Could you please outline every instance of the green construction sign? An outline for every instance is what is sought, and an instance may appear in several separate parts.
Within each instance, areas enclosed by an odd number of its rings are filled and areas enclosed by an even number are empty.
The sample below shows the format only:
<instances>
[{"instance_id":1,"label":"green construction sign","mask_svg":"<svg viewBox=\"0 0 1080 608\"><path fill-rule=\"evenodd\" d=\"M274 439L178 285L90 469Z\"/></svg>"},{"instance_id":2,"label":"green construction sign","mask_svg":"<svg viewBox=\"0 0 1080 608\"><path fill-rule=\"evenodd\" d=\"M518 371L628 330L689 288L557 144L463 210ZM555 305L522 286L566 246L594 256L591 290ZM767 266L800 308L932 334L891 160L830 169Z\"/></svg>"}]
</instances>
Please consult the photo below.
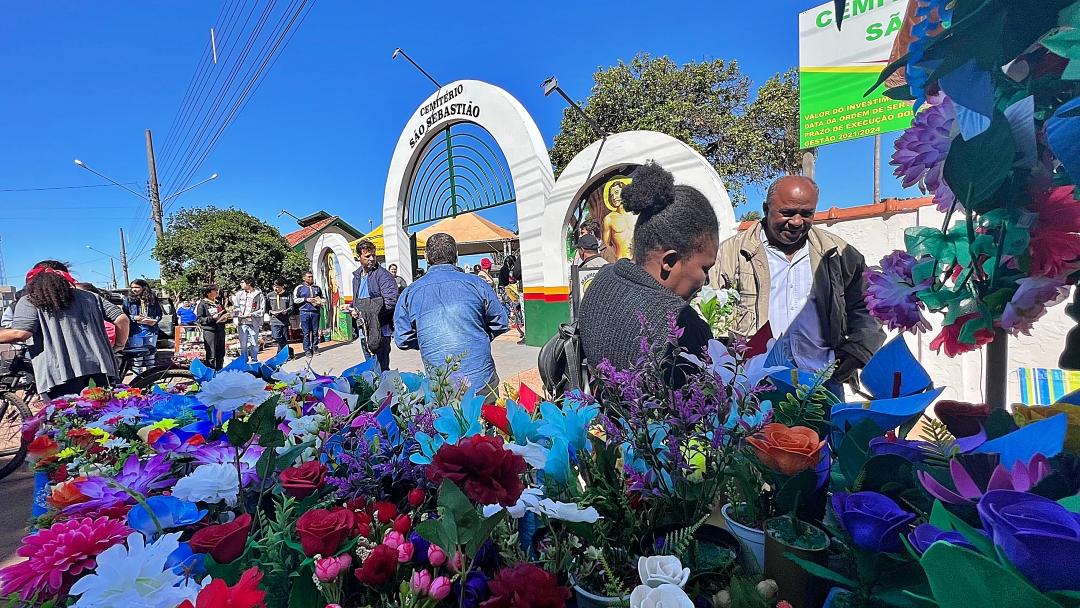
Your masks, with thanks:
<instances>
[{"instance_id":1,"label":"green construction sign","mask_svg":"<svg viewBox=\"0 0 1080 608\"><path fill-rule=\"evenodd\" d=\"M864 96L887 64L896 37L901 27L908 0L849 0L843 22L843 29L838 31L834 21L834 3L830 2L800 14L800 148L810 148L900 130L909 126L913 117L911 105L906 102L893 100L884 96L882 87L872 95Z\"/></svg>"}]
</instances>

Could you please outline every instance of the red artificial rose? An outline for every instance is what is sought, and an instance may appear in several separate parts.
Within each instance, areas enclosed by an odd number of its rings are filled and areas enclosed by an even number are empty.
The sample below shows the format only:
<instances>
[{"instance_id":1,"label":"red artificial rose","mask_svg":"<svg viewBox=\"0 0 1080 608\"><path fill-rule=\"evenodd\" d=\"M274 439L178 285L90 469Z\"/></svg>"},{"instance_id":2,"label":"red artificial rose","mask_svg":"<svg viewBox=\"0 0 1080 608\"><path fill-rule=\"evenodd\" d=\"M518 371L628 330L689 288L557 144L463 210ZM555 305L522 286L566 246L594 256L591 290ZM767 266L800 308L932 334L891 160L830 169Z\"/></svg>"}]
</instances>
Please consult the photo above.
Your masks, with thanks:
<instances>
[{"instance_id":1,"label":"red artificial rose","mask_svg":"<svg viewBox=\"0 0 1080 608\"><path fill-rule=\"evenodd\" d=\"M420 508L426 500L426 496L423 490L415 488L409 492L407 499L410 505L414 508Z\"/></svg>"},{"instance_id":2,"label":"red artificial rose","mask_svg":"<svg viewBox=\"0 0 1080 608\"><path fill-rule=\"evenodd\" d=\"M392 503L386 502L375 502L374 507L375 513L379 523L386 524L392 522L397 515L398 514L396 506Z\"/></svg>"},{"instance_id":3,"label":"red artificial rose","mask_svg":"<svg viewBox=\"0 0 1080 608\"><path fill-rule=\"evenodd\" d=\"M974 344L960 342L960 337L964 324L981 316L981 313L977 312L958 317L955 322L942 328L941 333L930 342L930 349L939 354L943 347L945 354L951 358L964 353L976 350L983 345L992 342L994 338L994 329L985 326L978 329L974 334Z\"/></svg>"},{"instance_id":4,"label":"red artificial rose","mask_svg":"<svg viewBox=\"0 0 1080 608\"><path fill-rule=\"evenodd\" d=\"M180 604L177 608L265 608L264 600L266 593L257 589L263 575L258 569L253 567L245 571L235 586L229 587L224 580L219 578L211 580L197 595L195 605L189 599Z\"/></svg>"},{"instance_id":5,"label":"red artificial rose","mask_svg":"<svg viewBox=\"0 0 1080 608\"><path fill-rule=\"evenodd\" d=\"M42 460L56 455L59 451L58 443L46 435L42 435L34 439L27 446L27 455L30 462L38 462Z\"/></svg>"},{"instance_id":6,"label":"red artificial rose","mask_svg":"<svg viewBox=\"0 0 1080 608\"><path fill-rule=\"evenodd\" d=\"M571 595L570 589L558 585L556 577L550 573L534 565L527 563L520 563L515 566L504 568L495 574L488 585L492 595L489 599L480 604L480 608L565 608L566 601Z\"/></svg>"},{"instance_id":7,"label":"red artificial rose","mask_svg":"<svg viewBox=\"0 0 1080 608\"><path fill-rule=\"evenodd\" d=\"M62 483L67 480L69 474L67 464L61 464L57 469L53 477L53 481L57 483Z\"/></svg>"},{"instance_id":8,"label":"red artificial rose","mask_svg":"<svg viewBox=\"0 0 1080 608\"><path fill-rule=\"evenodd\" d=\"M367 585L375 587L383 585L395 575L398 565L398 551L386 545L379 545L372 551L364 561L361 567L355 570L354 574L359 581Z\"/></svg>"},{"instance_id":9,"label":"red artificial rose","mask_svg":"<svg viewBox=\"0 0 1080 608\"><path fill-rule=\"evenodd\" d=\"M363 511L366 507L366 500L363 496L351 499L345 503L346 507L353 511Z\"/></svg>"},{"instance_id":10,"label":"red artificial rose","mask_svg":"<svg viewBox=\"0 0 1080 608\"><path fill-rule=\"evenodd\" d=\"M354 513L340 506L332 510L316 509L305 513L299 517L296 523L296 527L303 551L308 558L317 555L328 557L334 556L339 547L352 531L354 524Z\"/></svg>"},{"instance_id":11,"label":"red artificial rose","mask_svg":"<svg viewBox=\"0 0 1080 608\"><path fill-rule=\"evenodd\" d=\"M285 469L281 471L280 476L282 486L287 494L299 500L303 500L324 487L326 483L325 478L329 468L317 461L309 461L298 466Z\"/></svg>"},{"instance_id":12,"label":"red artificial rose","mask_svg":"<svg viewBox=\"0 0 1080 608\"><path fill-rule=\"evenodd\" d=\"M407 515L402 514L398 516L394 521L393 526L393 530L404 535L408 533L411 529L411 518Z\"/></svg>"},{"instance_id":13,"label":"red artificial rose","mask_svg":"<svg viewBox=\"0 0 1080 608\"><path fill-rule=\"evenodd\" d=\"M989 417L991 408L986 404L977 404L948 400L943 400L934 405L934 412L936 416L956 439L976 435L981 431L983 425Z\"/></svg>"},{"instance_id":14,"label":"red artificial rose","mask_svg":"<svg viewBox=\"0 0 1080 608\"><path fill-rule=\"evenodd\" d=\"M192 537L189 543L191 550L196 553L207 553L219 564L228 564L239 558L243 553L246 546L252 523L252 517L248 514L243 514L231 522L224 524L208 526L197 531Z\"/></svg>"},{"instance_id":15,"label":"red artificial rose","mask_svg":"<svg viewBox=\"0 0 1080 608\"><path fill-rule=\"evenodd\" d=\"M445 444L440 447L426 471L428 478L437 484L447 478L458 485L471 500L484 505L498 504L509 508L517 503L525 487L519 476L526 472L527 466L523 457L503 448L503 438L474 435L461 440L456 444Z\"/></svg>"}]
</instances>

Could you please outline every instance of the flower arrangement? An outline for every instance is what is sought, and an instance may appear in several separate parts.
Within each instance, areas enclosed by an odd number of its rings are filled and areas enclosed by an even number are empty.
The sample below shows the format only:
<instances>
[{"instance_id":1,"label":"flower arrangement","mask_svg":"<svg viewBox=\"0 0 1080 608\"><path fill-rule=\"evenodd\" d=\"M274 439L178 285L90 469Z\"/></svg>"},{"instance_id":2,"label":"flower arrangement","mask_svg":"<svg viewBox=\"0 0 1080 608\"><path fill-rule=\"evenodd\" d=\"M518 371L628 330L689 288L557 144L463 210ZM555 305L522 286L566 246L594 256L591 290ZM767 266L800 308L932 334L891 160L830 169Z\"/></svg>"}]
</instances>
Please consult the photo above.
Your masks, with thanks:
<instances>
[{"instance_id":1,"label":"flower arrangement","mask_svg":"<svg viewBox=\"0 0 1080 608\"><path fill-rule=\"evenodd\" d=\"M735 320L735 314L740 298L738 291L734 289L715 289L705 284L698 295L691 300L691 305L709 325L712 330L713 336L719 339L725 336Z\"/></svg>"}]
</instances>

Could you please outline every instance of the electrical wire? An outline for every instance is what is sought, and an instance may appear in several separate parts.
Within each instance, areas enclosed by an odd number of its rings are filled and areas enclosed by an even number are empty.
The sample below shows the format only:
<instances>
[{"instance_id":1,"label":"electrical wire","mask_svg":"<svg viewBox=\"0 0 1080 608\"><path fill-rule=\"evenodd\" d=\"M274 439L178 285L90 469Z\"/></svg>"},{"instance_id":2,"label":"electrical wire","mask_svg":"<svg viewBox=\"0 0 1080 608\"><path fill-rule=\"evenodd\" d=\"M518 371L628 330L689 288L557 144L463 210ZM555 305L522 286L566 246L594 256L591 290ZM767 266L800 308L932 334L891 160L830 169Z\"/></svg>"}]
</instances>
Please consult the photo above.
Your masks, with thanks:
<instances>
[{"instance_id":1,"label":"electrical wire","mask_svg":"<svg viewBox=\"0 0 1080 608\"><path fill-rule=\"evenodd\" d=\"M23 192L44 191L61 190L72 189L93 188L114 186L116 184L95 184L93 185L81 185L75 186L53 187L32 188L10 189L0 189L0 192ZM138 182L126 182L125 185L138 185Z\"/></svg>"}]
</instances>

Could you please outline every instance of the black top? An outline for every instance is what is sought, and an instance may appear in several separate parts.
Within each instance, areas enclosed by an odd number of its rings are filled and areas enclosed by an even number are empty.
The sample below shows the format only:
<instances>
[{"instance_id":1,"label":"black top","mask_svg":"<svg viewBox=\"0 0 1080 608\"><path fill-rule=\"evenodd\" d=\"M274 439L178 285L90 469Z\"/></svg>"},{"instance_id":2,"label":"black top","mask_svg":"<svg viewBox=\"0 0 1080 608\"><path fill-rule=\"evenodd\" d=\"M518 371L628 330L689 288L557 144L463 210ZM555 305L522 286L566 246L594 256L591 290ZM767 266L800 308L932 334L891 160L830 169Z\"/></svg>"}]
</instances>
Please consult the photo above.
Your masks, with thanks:
<instances>
[{"instance_id":1,"label":"black top","mask_svg":"<svg viewBox=\"0 0 1080 608\"><path fill-rule=\"evenodd\" d=\"M279 294L274 290L269 293L264 295L266 299L267 312L284 311L279 314L271 314L270 325L283 325L288 326L290 322L289 318L291 314L294 303L291 293L287 290Z\"/></svg>"},{"instance_id":2,"label":"black top","mask_svg":"<svg viewBox=\"0 0 1080 608\"><path fill-rule=\"evenodd\" d=\"M712 337L710 327L687 302L662 285L644 269L627 259L621 259L614 264L610 264L601 269L585 293L578 316L578 324L582 339L584 352L591 367L595 367L606 359L617 369L627 369L641 357L641 326L638 313L644 316L651 345L655 347L665 341L669 332L669 318L674 313L676 324L685 330L678 343L690 354L700 355Z\"/></svg>"}]
</instances>

